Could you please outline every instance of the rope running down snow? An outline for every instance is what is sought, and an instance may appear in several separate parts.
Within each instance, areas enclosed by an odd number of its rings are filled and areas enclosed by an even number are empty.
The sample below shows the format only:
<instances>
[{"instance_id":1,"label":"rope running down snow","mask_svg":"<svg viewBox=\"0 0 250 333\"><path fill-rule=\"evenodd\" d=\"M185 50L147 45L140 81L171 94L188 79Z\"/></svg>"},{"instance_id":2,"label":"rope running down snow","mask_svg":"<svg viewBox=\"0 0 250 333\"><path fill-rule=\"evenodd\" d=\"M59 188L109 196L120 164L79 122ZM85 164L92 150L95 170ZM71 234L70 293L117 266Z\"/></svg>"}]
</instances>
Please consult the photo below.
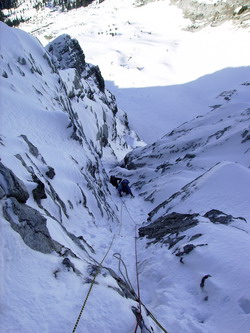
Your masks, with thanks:
<instances>
[{"instance_id":1,"label":"rope running down snow","mask_svg":"<svg viewBox=\"0 0 250 333\"><path fill-rule=\"evenodd\" d=\"M169 333L164 328L157 320L154 316L146 307L141 301L140 294L139 274L138 267L138 263L137 244L136 242L138 237L137 236L137 228L138 226L130 214L129 210L128 210L124 201L122 199L121 209L120 226L118 235L120 235L122 224L122 209L124 205L126 209L130 218L133 222L135 226L135 251L136 265L136 269L137 289L138 289L137 293L139 305L139 310L136 327L134 331L134 333L136 333L141 320L142 320L141 310L142 304L151 318L157 325L159 326L164 333ZM116 235L114 233L111 243L98 267L90 286L79 314L74 327L72 333L75 333L83 312L95 282L96 278L100 272L100 268L101 268L104 261L109 253L110 249L111 249L115 239ZM123 261L119 253L114 253L114 257L119 260L119 270L120 268L120 262L122 262L125 268L126 275L126 279L123 275L125 281L127 281L128 285L133 289L130 281L128 275L125 263Z\"/></svg>"},{"instance_id":2,"label":"rope running down snow","mask_svg":"<svg viewBox=\"0 0 250 333\"><path fill-rule=\"evenodd\" d=\"M72 333L76 332L76 329L78 325L84 309L88 300L90 294L96 279L96 278L100 272L100 270L99 268L103 266L102 265L108 254L113 244L116 234L114 234L112 240L108 249L102 260L99 265L99 266L96 272L92 281L85 299L80 312L77 319L74 327Z\"/></svg>"},{"instance_id":3,"label":"rope running down snow","mask_svg":"<svg viewBox=\"0 0 250 333\"><path fill-rule=\"evenodd\" d=\"M124 201L123 202L123 203L130 218L133 222L135 225L135 249L136 267L136 271L137 285L138 293L139 309L139 313L138 315L136 329L135 327L134 333L136 333L141 319L142 319L141 312L141 308L142 304L143 306L146 310L148 314L151 318L164 333L168 333L167 331L159 322L154 316L141 301L140 294L139 274L138 269L138 262L137 245L136 240L137 242L137 229L138 225L134 220L131 215Z\"/></svg>"},{"instance_id":4,"label":"rope running down snow","mask_svg":"<svg viewBox=\"0 0 250 333\"><path fill-rule=\"evenodd\" d=\"M125 263L121 256L121 254L117 252L118 253L114 253L113 256L115 258L119 261L118 268L120 273L124 280L128 285L130 288L130 289L134 291L133 287L132 286L131 282L129 278L127 268ZM123 273L121 269L121 262L123 266L125 271L125 276Z\"/></svg>"},{"instance_id":5,"label":"rope running down snow","mask_svg":"<svg viewBox=\"0 0 250 333\"><path fill-rule=\"evenodd\" d=\"M72 333L75 333L80 320L85 307L88 300L90 294L94 285L96 278L100 272L100 267L102 267L102 265L108 254L113 244L116 234L114 234L111 242L109 247L104 256L102 260L99 264L99 266L95 274L90 286L79 314L74 327ZM120 212L121 212L120 223L119 234L117 235L120 235L122 223L122 209L124 202L122 202Z\"/></svg>"},{"instance_id":6,"label":"rope running down snow","mask_svg":"<svg viewBox=\"0 0 250 333\"><path fill-rule=\"evenodd\" d=\"M130 218L133 222L135 226L135 237L134 235L135 243L134 247L135 249L135 258L136 274L137 290L137 294L139 306L139 311L137 319L137 323L135 328L134 333L136 333L141 320L142 320L141 309L141 304L142 306L140 295L140 286L139 279L138 262L137 245L137 224L132 217L124 201L123 202L123 203Z\"/></svg>"}]
</instances>

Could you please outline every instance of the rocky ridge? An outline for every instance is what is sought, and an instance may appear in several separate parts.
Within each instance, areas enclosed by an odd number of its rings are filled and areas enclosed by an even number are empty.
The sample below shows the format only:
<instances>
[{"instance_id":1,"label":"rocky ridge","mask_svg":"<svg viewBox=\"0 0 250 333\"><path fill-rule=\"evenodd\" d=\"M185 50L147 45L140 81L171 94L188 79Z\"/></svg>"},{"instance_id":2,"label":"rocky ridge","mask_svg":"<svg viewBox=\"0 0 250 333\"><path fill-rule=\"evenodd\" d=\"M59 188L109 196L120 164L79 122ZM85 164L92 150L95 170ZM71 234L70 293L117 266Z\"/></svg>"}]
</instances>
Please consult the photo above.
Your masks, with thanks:
<instances>
[{"instance_id":1,"label":"rocky ridge","mask_svg":"<svg viewBox=\"0 0 250 333\"><path fill-rule=\"evenodd\" d=\"M221 24L227 21L232 21L236 25L242 27L249 27L250 13L250 5L246 3L246 1L242 0L232 1L234 0L220 1L202 1L204 0L193 1L171 0L172 4L176 5L183 10L184 17L191 19L192 23L187 29L194 31L206 27L207 25L216 26Z\"/></svg>"},{"instance_id":2,"label":"rocky ridge","mask_svg":"<svg viewBox=\"0 0 250 333\"><path fill-rule=\"evenodd\" d=\"M191 181L202 175L217 164L223 161L234 161L249 169L249 161L248 157L249 151L249 106L248 95L250 86L248 82L243 82L240 86L233 90L219 93L217 97L218 104L210 106L211 111L204 116L199 116L191 121L183 124L154 143L134 150L125 156L124 161L121 166L131 171L126 173L132 177L133 171L135 169L138 176L134 186L146 200L156 203L160 192L166 191L166 196L175 193L162 189L171 187L173 182L185 174ZM237 147L237 149L230 149L230 147ZM160 178L160 185L158 181Z\"/></svg>"},{"instance_id":3,"label":"rocky ridge","mask_svg":"<svg viewBox=\"0 0 250 333\"><path fill-rule=\"evenodd\" d=\"M23 32L0 23L2 48L0 52L1 70L1 90L5 100L1 99L1 120L5 125L1 130L0 194L2 215L1 226L7 231L10 227L14 234L8 230L14 240L17 234L22 238L21 248L24 243L32 251L51 256L47 260L57 261L52 278L59 279L64 270L75 273L83 283L92 283L95 267L99 267L95 249L92 245L89 236L97 228L104 227L109 234L118 222L118 210L111 197L108 183L109 175L105 167L106 161L116 163L119 157L134 146L143 144L130 128L126 114L117 107L115 98L105 87L104 80L98 67L86 63L84 54L77 41L68 35L60 36L45 49L36 39ZM111 279L113 288L123 298L136 300L134 292L112 269L103 269L103 276Z\"/></svg>"}]
</instances>

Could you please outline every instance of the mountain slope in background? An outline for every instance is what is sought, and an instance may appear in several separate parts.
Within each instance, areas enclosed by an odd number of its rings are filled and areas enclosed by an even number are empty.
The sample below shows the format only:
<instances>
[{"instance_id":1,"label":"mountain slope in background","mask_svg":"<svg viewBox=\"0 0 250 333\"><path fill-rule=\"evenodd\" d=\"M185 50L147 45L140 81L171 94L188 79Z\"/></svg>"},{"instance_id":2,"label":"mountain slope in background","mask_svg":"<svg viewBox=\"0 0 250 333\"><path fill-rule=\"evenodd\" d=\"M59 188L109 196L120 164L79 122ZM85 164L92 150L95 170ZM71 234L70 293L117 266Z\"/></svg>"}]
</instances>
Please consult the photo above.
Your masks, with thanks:
<instances>
[{"instance_id":1,"label":"mountain slope in background","mask_svg":"<svg viewBox=\"0 0 250 333\"><path fill-rule=\"evenodd\" d=\"M226 21L232 21L233 23L242 27L245 26L245 27L249 26L250 12L250 5L244 0L231 0L219 1L215 0L211 1L202 0L194 1L190 1L172 0L171 2L177 5L183 10L184 16L191 19L194 24L188 28L193 29L197 29L202 28L208 25L215 26L219 25Z\"/></svg>"},{"instance_id":2,"label":"mountain slope in background","mask_svg":"<svg viewBox=\"0 0 250 333\"><path fill-rule=\"evenodd\" d=\"M244 82L232 90L219 93L216 98L217 104L211 106L212 110L204 116L199 116L191 121L184 124L172 131L156 142L141 149L136 149L125 157L125 167L131 170L135 170L140 180L136 185L138 190L142 187L142 194L146 200L150 200L159 203L157 197L169 196L175 192L180 186L185 185L188 178L192 180L222 161L230 161L239 163L249 169L249 82ZM149 184L148 181L150 174L152 178ZM142 178L146 178L145 183Z\"/></svg>"},{"instance_id":3,"label":"mountain slope in background","mask_svg":"<svg viewBox=\"0 0 250 333\"><path fill-rule=\"evenodd\" d=\"M216 99L212 101L220 91L232 90L236 86L249 79L249 30L247 25L234 24L230 21L230 17L220 25L212 27L208 25L203 29L194 32L188 31L188 27L193 26L192 18L183 18L183 9L176 6L169 0L151 2L144 6L136 6L134 1L105 0L101 4L93 3L87 7L63 13L52 11L48 8L32 18L28 23L22 24L21 28L39 38L43 45L47 45L49 41L64 33L68 34L77 39L84 50L88 62L99 66L106 81L106 86L115 96L120 107L128 114L131 125L145 142L152 143L179 125L199 115L206 114L209 110L209 103L216 104ZM199 11L212 5L204 5L204 1L194 2L184 1L181 6L187 3L193 4L193 10ZM217 6L222 6L228 2L223 1Z\"/></svg>"}]
</instances>

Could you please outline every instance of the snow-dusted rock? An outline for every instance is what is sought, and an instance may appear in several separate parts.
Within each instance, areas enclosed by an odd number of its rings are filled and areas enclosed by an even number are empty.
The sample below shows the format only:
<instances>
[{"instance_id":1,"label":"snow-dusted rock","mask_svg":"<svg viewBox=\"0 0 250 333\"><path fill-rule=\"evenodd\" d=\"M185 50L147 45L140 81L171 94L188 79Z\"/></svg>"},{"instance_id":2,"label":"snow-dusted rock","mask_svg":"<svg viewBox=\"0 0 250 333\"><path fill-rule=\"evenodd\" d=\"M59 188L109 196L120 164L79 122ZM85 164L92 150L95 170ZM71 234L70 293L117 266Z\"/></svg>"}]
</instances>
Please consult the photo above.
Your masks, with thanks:
<instances>
[{"instance_id":1,"label":"snow-dusted rock","mask_svg":"<svg viewBox=\"0 0 250 333\"><path fill-rule=\"evenodd\" d=\"M72 208L80 205L92 219L97 219L92 211L98 210L101 216L115 217L114 209L106 199L109 192L107 185L108 176L100 158L116 160L116 152L123 154L139 142L135 133L129 129L126 115L117 107L114 96L104 88L102 76L96 67L85 63L84 55L77 41L66 35L60 36L55 44L51 43L49 47L52 53L52 57L40 44L37 40L16 29L12 29L1 23L1 37L4 47L1 51L1 64L5 75L1 76L2 93L6 96L4 104L1 98L2 121L6 124L2 131L2 161L8 167L22 180L29 183L29 188L41 209L51 216L62 222L64 216L67 220L69 209L73 213ZM77 193L75 199L60 192L59 187L67 182L71 184L72 193ZM70 179L66 177L67 171L62 171L61 165L69 166L73 165L74 172L70 172ZM7 150L11 140L15 140L14 149ZM68 96L74 85L75 94ZM15 118L16 126L10 121L10 117ZM29 94L29 99L22 98ZM65 151L64 145L69 146ZM53 159L56 153L57 159ZM9 94L13 97L8 98Z\"/></svg>"},{"instance_id":2,"label":"snow-dusted rock","mask_svg":"<svg viewBox=\"0 0 250 333\"><path fill-rule=\"evenodd\" d=\"M85 56L77 40L72 38L68 35L65 34L60 36L51 42L47 47L48 52L55 57L58 62L58 69L65 69L72 68L76 69L79 74L81 74L85 67Z\"/></svg>"},{"instance_id":3,"label":"snow-dusted rock","mask_svg":"<svg viewBox=\"0 0 250 333\"><path fill-rule=\"evenodd\" d=\"M163 244L168 245L169 250L180 241L186 237L185 232L186 230L191 229L198 225L199 221L203 223L205 219L206 220L216 224L221 224L228 225L234 223L239 225L243 222L246 223L246 219L239 217L234 217L221 211L216 209L212 209L206 213L202 216L197 213L189 214L184 214L173 212L159 217L155 220L152 216L153 212L149 213L149 224L143 227L139 228L139 237L146 237L150 240L149 244L155 243L159 242ZM196 247L192 244L188 244L184 246L184 251L182 252L178 251L178 256L189 253ZM202 236L202 234L195 234L188 237L190 242ZM153 222L151 221L153 218Z\"/></svg>"},{"instance_id":4,"label":"snow-dusted rock","mask_svg":"<svg viewBox=\"0 0 250 333\"><path fill-rule=\"evenodd\" d=\"M223 1L217 0L210 1L202 0L193 1L171 0L171 3L176 5L182 9L185 17L192 19L193 25L189 28L194 30L205 26L209 24L215 26L223 23L223 22L232 20L235 24L240 25L248 25L250 14L250 7L245 0L227 0Z\"/></svg>"},{"instance_id":5,"label":"snow-dusted rock","mask_svg":"<svg viewBox=\"0 0 250 333\"><path fill-rule=\"evenodd\" d=\"M6 200L3 208L3 215L5 219L9 222L12 228L20 234L23 240L31 249L44 253L50 253L57 249L56 242L52 240L46 225L46 218L43 216L36 210L28 206L29 205L19 203L15 198L11 198Z\"/></svg>"},{"instance_id":6,"label":"snow-dusted rock","mask_svg":"<svg viewBox=\"0 0 250 333\"><path fill-rule=\"evenodd\" d=\"M21 179L18 178L10 169L5 166L0 161L0 176L1 174L0 182L1 196L1 200L5 195L8 199L8 197L12 197L16 199L17 201L21 203L25 203L28 199L29 198L29 194L24 184Z\"/></svg>"}]
</instances>

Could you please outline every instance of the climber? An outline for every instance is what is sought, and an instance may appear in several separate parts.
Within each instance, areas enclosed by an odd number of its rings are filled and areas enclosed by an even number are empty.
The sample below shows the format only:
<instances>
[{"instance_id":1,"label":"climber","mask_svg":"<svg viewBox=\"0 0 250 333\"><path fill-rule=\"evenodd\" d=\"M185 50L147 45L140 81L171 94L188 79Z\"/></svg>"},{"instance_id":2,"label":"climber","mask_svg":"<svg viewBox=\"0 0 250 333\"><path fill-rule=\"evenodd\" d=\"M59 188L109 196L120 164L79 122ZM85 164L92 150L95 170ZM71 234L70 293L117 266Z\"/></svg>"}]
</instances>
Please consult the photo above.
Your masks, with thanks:
<instances>
[{"instance_id":1,"label":"climber","mask_svg":"<svg viewBox=\"0 0 250 333\"><path fill-rule=\"evenodd\" d=\"M110 177L110 182L114 187L118 188L119 183L121 182L122 178L116 177L112 175Z\"/></svg>"},{"instance_id":2,"label":"climber","mask_svg":"<svg viewBox=\"0 0 250 333\"><path fill-rule=\"evenodd\" d=\"M132 198L133 197L135 196L133 195L131 190L128 184L129 184L129 181L127 179L123 179L119 184L117 188L119 193L120 197L122 197L122 192L125 193L126 193L126 195L130 194Z\"/></svg>"}]
</instances>

